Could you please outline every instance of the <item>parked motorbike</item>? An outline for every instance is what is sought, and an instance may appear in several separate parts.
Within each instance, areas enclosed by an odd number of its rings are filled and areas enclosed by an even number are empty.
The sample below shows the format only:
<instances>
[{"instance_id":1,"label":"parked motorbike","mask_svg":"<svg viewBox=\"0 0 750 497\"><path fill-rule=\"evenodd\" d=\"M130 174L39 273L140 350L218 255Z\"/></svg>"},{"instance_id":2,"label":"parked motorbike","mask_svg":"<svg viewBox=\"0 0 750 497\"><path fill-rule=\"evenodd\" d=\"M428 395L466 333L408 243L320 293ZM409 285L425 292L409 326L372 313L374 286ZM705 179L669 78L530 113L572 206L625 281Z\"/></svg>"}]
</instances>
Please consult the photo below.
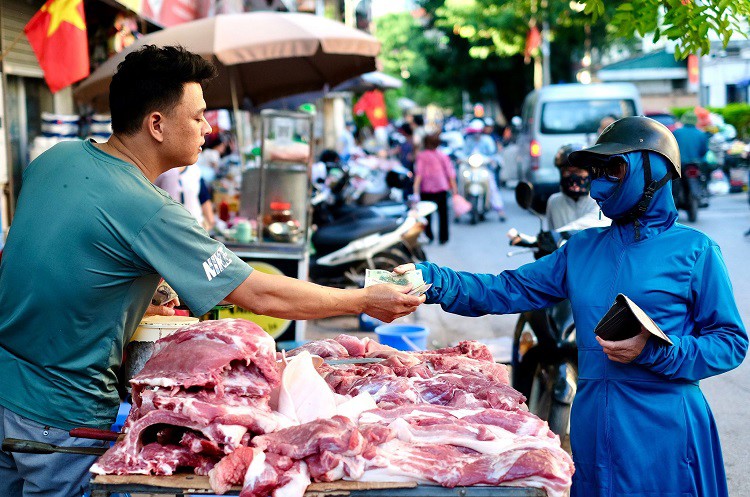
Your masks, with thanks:
<instances>
[{"instance_id":1,"label":"parked motorbike","mask_svg":"<svg viewBox=\"0 0 750 497\"><path fill-rule=\"evenodd\" d=\"M571 405L575 395L578 375L578 361L575 337L575 327L569 302L565 301L546 309L521 313L514 331L512 351L512 386L526 396L530 412L547 421L552 431L559 435L564 445L568 444L568 431ZM527 249L508 253L508 256L531 252L537 260L553 251L559 246L551 232L544 229L544 219L532 209L533 189L529 183L519 183L515 190L517 204L540 218L540 233L535 237L526 236L511 230L508 236L520 235L522 242L514 244Z\"/></svg>"},{"instance_id":2,"label":"parked motorbike","mask_svg":"<svg viewBox=\"0 0 750 497\"><path fill-rule=\"evenodd\" d=\"M403 217L387 217L363 213L353 212L327 223L319 224L310 241L314 252L310 262L309 276L312 281L329 286L345 287L352 286L363 286L365 269L391 269L401 264L425 261L426 257L419 241L419 235L423 232L425 224L424 218L436 210L437 206L432 202L419 202ZM327 218L319 212L325 210L330 193L318 192L313 199L313 218L319 220Z\"/></svg>"},{"instance_id":3,"label":"parked motorbike","mask_svg":"<svg viewBox=\"0 0 750 497\"><path fill-rule=\"evenodd\" d=\"M406 216L409 209L406 202L387 199L368 205L362 205L351 203L350 186L351 176L347 167L341 167L330 171L325 183L313 185L315 190L313 200L313 225L322 226L343 218L360 219L378 217L401 218Z\"/></svg>"},{"instance_id":4,"label":"parked motorbike","mask_svg":"<svg viewBox=\"0 0 750 497\"><path fill-rule=\"evenodd\" d=\"M698 208L708 207L709 203L709 196L708 185L709 175L704 164L690 163L688 164L682 164L682 177L674 179L672 183L672 189L676 207L686 211L689 222L697 222Z\"/></svg>"},{"instance_id":5,"label":"parked motorbike","mask_svg":"<svg viewBox=\"0 0 750 497\"><path fill-rule=\"evenodd\" d=\"M489 159L482 155L478 154L473 154L467 158L460 158L458 164L458 187L463 197L467 199L472 205L472 209L469 214L472 225L485 220L487 214L490 209L491 182L491 172L489 166Z\"/></svg>"}]
</instances>

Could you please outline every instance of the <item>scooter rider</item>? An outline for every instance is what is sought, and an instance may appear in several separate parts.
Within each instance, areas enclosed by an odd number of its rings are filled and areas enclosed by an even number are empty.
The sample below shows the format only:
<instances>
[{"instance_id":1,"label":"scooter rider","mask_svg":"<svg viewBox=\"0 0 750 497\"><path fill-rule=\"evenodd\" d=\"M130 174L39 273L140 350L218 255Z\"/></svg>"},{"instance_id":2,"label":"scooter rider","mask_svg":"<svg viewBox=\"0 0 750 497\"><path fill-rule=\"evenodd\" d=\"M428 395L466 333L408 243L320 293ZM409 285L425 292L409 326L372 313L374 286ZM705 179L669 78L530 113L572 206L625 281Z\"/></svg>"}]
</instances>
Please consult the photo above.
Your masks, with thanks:
<instances>
[{"instance_id":1,"label":"scooter rider","mask_svg":"<svg viewBox=\"0 0 750 497\"><path fill-rule=\"evenodd\" d=\"M475 119L470 122L465 131L465 139L463 151L463 156L468 157L474 154L479 154L489 158L493 157L497 152L497 145L491 136L484 133L485 122L480 119Z\"/></svg>"},{"instance_id":2,"label":"scooter rider","mask_svg":"<svg viewBox=\"0 0 750 497\"><path fill-rule=\"evenodd\" d=\"M623 117L605 129L592 148L572 153L569 160L575 165L592 168L591 195L613 222L609 228L585 229L548 256L520 268L495 275L459 272L429 263L419 263L425 282L433 284L427 293L427 303L438 303L448 312L470 316L513 313L543 308L569 298L575 315L579 371L578 389L571 413L571 441L575 470L571 497L634 497L661 496L728 497L728 491L717 426L699 384L700 380L735 369L747 354L748 338L735 301L727 269L717 244L700 231L680 225L669 182L681 172L679 151L672 133L662 124L643 116ZM593 331L619 293L627 294L668 336L674 345L660 343L644 330L633 338L617 342L601 340ZM405 265L396 270L401 273L415 266Z\"/></svg>"}]
</instances>

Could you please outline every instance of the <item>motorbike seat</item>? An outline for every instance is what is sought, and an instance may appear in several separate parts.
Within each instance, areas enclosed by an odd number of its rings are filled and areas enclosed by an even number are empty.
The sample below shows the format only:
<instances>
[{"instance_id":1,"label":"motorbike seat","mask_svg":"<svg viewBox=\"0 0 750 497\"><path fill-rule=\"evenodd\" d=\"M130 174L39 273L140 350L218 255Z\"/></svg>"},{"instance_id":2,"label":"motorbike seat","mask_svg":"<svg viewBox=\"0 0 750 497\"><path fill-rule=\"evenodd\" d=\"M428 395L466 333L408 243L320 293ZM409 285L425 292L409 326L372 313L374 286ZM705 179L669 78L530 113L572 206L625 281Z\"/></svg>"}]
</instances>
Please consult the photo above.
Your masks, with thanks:
<instances>
[{"instance_id":1,"label":"motorbike seat","mask_svg":"<svg viewBox=\"0 0 750 497\"><path fill-rule=\"evenodd\" d=\"M351 242L369 235L387 233L393 231L400 226L401 221L394 219L376 217L371 218L337 221L331 224L319 228L312 236L312 242L318 254L327 254L333 252L342 248Z\"/></svg>"}]
</instances>

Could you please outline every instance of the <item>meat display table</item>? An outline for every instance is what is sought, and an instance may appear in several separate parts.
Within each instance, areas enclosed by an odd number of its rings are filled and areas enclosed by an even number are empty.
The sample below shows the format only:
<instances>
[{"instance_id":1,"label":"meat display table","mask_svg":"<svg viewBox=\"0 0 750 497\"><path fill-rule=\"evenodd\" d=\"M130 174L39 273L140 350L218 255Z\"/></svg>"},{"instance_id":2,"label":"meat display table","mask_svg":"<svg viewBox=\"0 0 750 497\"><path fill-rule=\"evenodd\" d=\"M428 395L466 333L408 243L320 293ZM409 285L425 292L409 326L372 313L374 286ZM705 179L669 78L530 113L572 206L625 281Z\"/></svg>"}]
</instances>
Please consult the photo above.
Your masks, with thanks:
<instances>
[{"instance_id":1,"label":"meat display table","mask_svg":"<svg viewBox=\"0 0 750 497\"><path fill-rule=\"evenodd\" d=\"M377 482L356 482L338 481L331 483L314 483L309 486L304 497L471 497L546 497L546 492L540 489L531 488L479 486L448 488L431 485L420 485L410 482L399 483ZM193 475L151 476L130 475L126 476L106 475L94 477L91 484L91 497L107 497L114 493L136 493L174 495L178 496L207 494L213 495L207 477ZM235 487L224 495L234 496L239 495L240 487Z\"/></svg>"}]
</instances>

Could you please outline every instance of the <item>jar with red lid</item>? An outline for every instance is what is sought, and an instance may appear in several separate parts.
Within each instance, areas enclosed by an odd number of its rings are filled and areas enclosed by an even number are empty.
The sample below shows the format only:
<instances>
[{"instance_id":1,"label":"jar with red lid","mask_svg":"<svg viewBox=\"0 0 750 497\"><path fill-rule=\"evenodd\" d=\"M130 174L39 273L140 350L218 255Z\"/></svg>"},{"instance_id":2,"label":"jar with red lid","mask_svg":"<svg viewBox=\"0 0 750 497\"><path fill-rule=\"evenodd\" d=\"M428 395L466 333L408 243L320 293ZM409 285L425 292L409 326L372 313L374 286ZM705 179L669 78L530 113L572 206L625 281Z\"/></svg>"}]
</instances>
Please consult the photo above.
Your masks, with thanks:
<instances>
[{"instance_id":1,"label":"jar with red lid","mask_svg":"<svg viewBox=\"0 0 750 497\"><path fill-rule=\"evenodd\" d=\"M274 201L269 204L269 209L264 217L264 224L267 226L278 221L284 223L293 220L293 217L290 202Z\"/></svg>"}]
</instances>

